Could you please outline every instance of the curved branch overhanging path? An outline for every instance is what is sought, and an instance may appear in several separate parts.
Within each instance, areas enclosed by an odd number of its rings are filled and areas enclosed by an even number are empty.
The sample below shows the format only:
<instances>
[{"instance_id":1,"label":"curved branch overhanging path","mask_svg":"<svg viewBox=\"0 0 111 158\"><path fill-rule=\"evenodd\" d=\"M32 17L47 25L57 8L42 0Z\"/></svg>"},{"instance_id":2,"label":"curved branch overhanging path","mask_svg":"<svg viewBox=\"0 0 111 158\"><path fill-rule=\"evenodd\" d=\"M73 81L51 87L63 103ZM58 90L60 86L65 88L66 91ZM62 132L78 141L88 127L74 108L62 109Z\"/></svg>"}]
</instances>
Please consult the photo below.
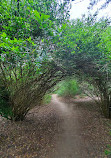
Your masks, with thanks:
<instances>
[{"instance_id":1,"label":"curved branch overhanging path","mask_svg":"<svg viewBox=\"0 0 111 158\"><path fill-rule=\"evenodd\" d=\"M97 146L95 146L95 144L90 138L86 138L88 137L86 133L83 134L84 131L83 128L84 125L81 126L82 121L88 121L86 115L86 118L82 118L85 116L81 113L84 111L82 111L76 107L76 104L70 103L72 102L66 103L59 100L61 99L58 99L57 95L52 95L52 103L55 107L58 113L58 115L62 117L63 119L61 126L62 132L57 136L56 141L56 147L55 151L51 153L50 157L53 158L96 158L103 157L102 154L103 154L102 152L98 154L96 153L100 151L98 151ZM95 156L97 155L98 157Z\"/></svg>"}]
</instances>

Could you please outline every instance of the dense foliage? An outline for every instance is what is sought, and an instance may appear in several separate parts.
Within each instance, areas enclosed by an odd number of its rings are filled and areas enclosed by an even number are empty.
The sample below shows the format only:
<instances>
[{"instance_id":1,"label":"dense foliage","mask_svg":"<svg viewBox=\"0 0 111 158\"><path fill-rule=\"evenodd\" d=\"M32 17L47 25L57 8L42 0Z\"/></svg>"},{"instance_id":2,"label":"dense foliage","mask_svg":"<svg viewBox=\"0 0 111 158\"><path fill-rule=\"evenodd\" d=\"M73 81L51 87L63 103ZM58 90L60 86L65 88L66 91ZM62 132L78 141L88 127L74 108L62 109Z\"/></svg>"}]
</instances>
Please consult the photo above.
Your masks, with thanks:
<instances>
[{"instance_id":1,"label":"dense foliage","mask_svg":"<svg viewBox=\"0 0 111 158\"><path fill-rule=\"evenodd\" d=\"M56 48L54 53L53 54L53 58L55 58L56 63L61 66L61 69L64 69L64 73L66 73L71 76L75 75L81 80L87 81L88 82L93 85L96 89L97 94L100 98L101 102L101 108L106 117L110 117L111 95L111 85L110 87L111 79L111 54L110 50L111 44L111 28L110 23L107 19L103 19L97 22L95 18L90 16L90 17L86 18L82 17L84 18L81 20L77 20L69 23L64 30L61 30L61 34L56 40Z\"/></svg>"},{"instance_id":2,"label":"dense foliage","mask_svg":"<svg viewBox=\"0 0 111 158\"><path fill-rule=\"evenodd\" d=\"M54 35L56 28L64 22L64 20L68 18L68 6L66 2L62 4L57 2L53 0L49 1L36 1L32 0L16 1L2 0L0 10L1 21L0 30L1 39L0 48L0 81L1 85L0 85L2 93L1 92L0 100L2 106L0 106L0 114L10 119L17 120L23 120L25 116L30 109L36 105L40 105L41 101L47 90L53 86L59 81L62 76L62 74L58 72L59 69L51 59L50 53L51 49L50 41ZM7 104L7 108L8 108L10 112L6 112L5 104Z\"/></svg>"},{"instance_id":3,"label":"dense foliage","mask_svg":"<svg viewBox=\"0 0 111 158\"><path fill-rule=\"evenodd\" d=\"M70 78L66 79L65 80L60 82L57 86L56 89L56 93L60 96L69 97L73 97L78 94L79 94L79 87L77 81L73 79L68 79Z\"/></svg>"},{"instance_id":4,"label":"dense foliage","mask_svg":"<svg viewBox=\"0 0 111 158\"><path fill-rule=\"evenodd\" d=\"M83 19L69 22L69 10L70 4L65 2L60 4L60 1L50 0L51 1L31 0L18 1L10 0L1 0L0 13L0 41L1 39L0 48L0 114L5 117L12 120L23 120L30 109L37 105L41 104L45 94L49 90L61 80L68 76L76 77L80 80L84 80L92 84L96 88L100 98L101 98L101 106L105 116L109 117L109 108L111 104L111 89L110 85L111 81L111 63L110 65L111 57L111 29L110 22L106 19L101 20L97 22L95 18L91 15L87 18L83 17Z\"/></svg>"}]
</instances>

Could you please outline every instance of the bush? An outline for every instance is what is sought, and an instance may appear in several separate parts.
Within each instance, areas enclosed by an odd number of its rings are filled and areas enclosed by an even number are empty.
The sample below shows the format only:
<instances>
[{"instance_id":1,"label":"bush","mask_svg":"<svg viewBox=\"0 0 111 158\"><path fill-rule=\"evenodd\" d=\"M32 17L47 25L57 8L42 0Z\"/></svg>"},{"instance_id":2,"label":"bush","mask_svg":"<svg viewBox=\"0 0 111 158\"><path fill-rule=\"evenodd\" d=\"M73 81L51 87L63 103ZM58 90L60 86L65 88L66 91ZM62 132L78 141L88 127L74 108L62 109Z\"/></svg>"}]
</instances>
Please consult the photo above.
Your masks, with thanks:
<instances>
[{"instance_id":1,"label":"bush","mask_svg":"<svg viewBox=\"0 0 111 158\"><path fill-rule=\"evenodd\" d=\"M68 79L66 80L65 80L59 83L58 88L56 92L59 96L70 97L74 97L75 95L79 94L79 87L76 80L72 79Z\"/></svg>"}]
</instances>

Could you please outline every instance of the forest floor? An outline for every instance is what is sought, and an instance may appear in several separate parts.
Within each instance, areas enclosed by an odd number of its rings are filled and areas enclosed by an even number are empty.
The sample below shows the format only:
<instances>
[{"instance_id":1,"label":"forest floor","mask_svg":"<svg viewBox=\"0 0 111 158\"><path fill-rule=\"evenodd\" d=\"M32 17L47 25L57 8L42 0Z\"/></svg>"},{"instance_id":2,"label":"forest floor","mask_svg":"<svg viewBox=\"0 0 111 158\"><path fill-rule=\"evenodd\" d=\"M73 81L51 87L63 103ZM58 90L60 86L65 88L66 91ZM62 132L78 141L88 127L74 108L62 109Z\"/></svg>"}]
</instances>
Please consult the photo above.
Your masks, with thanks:
<instances>
[{"instance_id":1,"label":"forest floor","mask_svg":"<svg viewBox=\"0 0 111 158\"><path fill-rule=\"evenodd\" d=\"M27 116L26 120L19 122L14 123L6 120L0 117L0 158L111 158L106 156L105 156L104 152L108 144L111 144L111 137L109 133L110 130L111 120L105 118L100 114L99 109L97 105L93 100L87 97L83 98L71 99L65 99L57 97L57 95L52 95L52 100L50 104L45 106L37 107L30 111Z\"/></svg>"}]
</instances>

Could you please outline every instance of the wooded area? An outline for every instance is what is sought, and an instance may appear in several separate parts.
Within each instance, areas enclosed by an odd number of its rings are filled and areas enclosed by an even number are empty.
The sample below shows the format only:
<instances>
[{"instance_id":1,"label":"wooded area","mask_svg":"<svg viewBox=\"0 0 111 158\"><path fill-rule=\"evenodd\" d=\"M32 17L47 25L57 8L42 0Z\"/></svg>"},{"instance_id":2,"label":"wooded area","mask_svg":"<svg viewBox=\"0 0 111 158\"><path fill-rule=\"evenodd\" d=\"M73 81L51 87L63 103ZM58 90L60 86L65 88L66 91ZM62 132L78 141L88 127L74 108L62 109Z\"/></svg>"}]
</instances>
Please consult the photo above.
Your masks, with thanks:
<instances>
[{"instance_id":1,"label":"wooded area","mask_svg":"<svg viewBox=\"0 0 111 158\"><path fill-rule=\"evenodd\" d=\"M111 118L111 24L110 19L104 19L97 20L96 16L90 15L81 19L74 20L70 21L69 18L70 4L66 2L62 3L54 0L47 1L43 0L1 0L0 13L0 61L0 114L8 119L16 121L23 120L29 110L36 106L40 105L45 94L60 81L68 77L78 78L79 80L87 82L92 85L96 90L95 96L97 95L100 99L100 104L102 111L107 118Z\"/></svg>"}]
</instances>

